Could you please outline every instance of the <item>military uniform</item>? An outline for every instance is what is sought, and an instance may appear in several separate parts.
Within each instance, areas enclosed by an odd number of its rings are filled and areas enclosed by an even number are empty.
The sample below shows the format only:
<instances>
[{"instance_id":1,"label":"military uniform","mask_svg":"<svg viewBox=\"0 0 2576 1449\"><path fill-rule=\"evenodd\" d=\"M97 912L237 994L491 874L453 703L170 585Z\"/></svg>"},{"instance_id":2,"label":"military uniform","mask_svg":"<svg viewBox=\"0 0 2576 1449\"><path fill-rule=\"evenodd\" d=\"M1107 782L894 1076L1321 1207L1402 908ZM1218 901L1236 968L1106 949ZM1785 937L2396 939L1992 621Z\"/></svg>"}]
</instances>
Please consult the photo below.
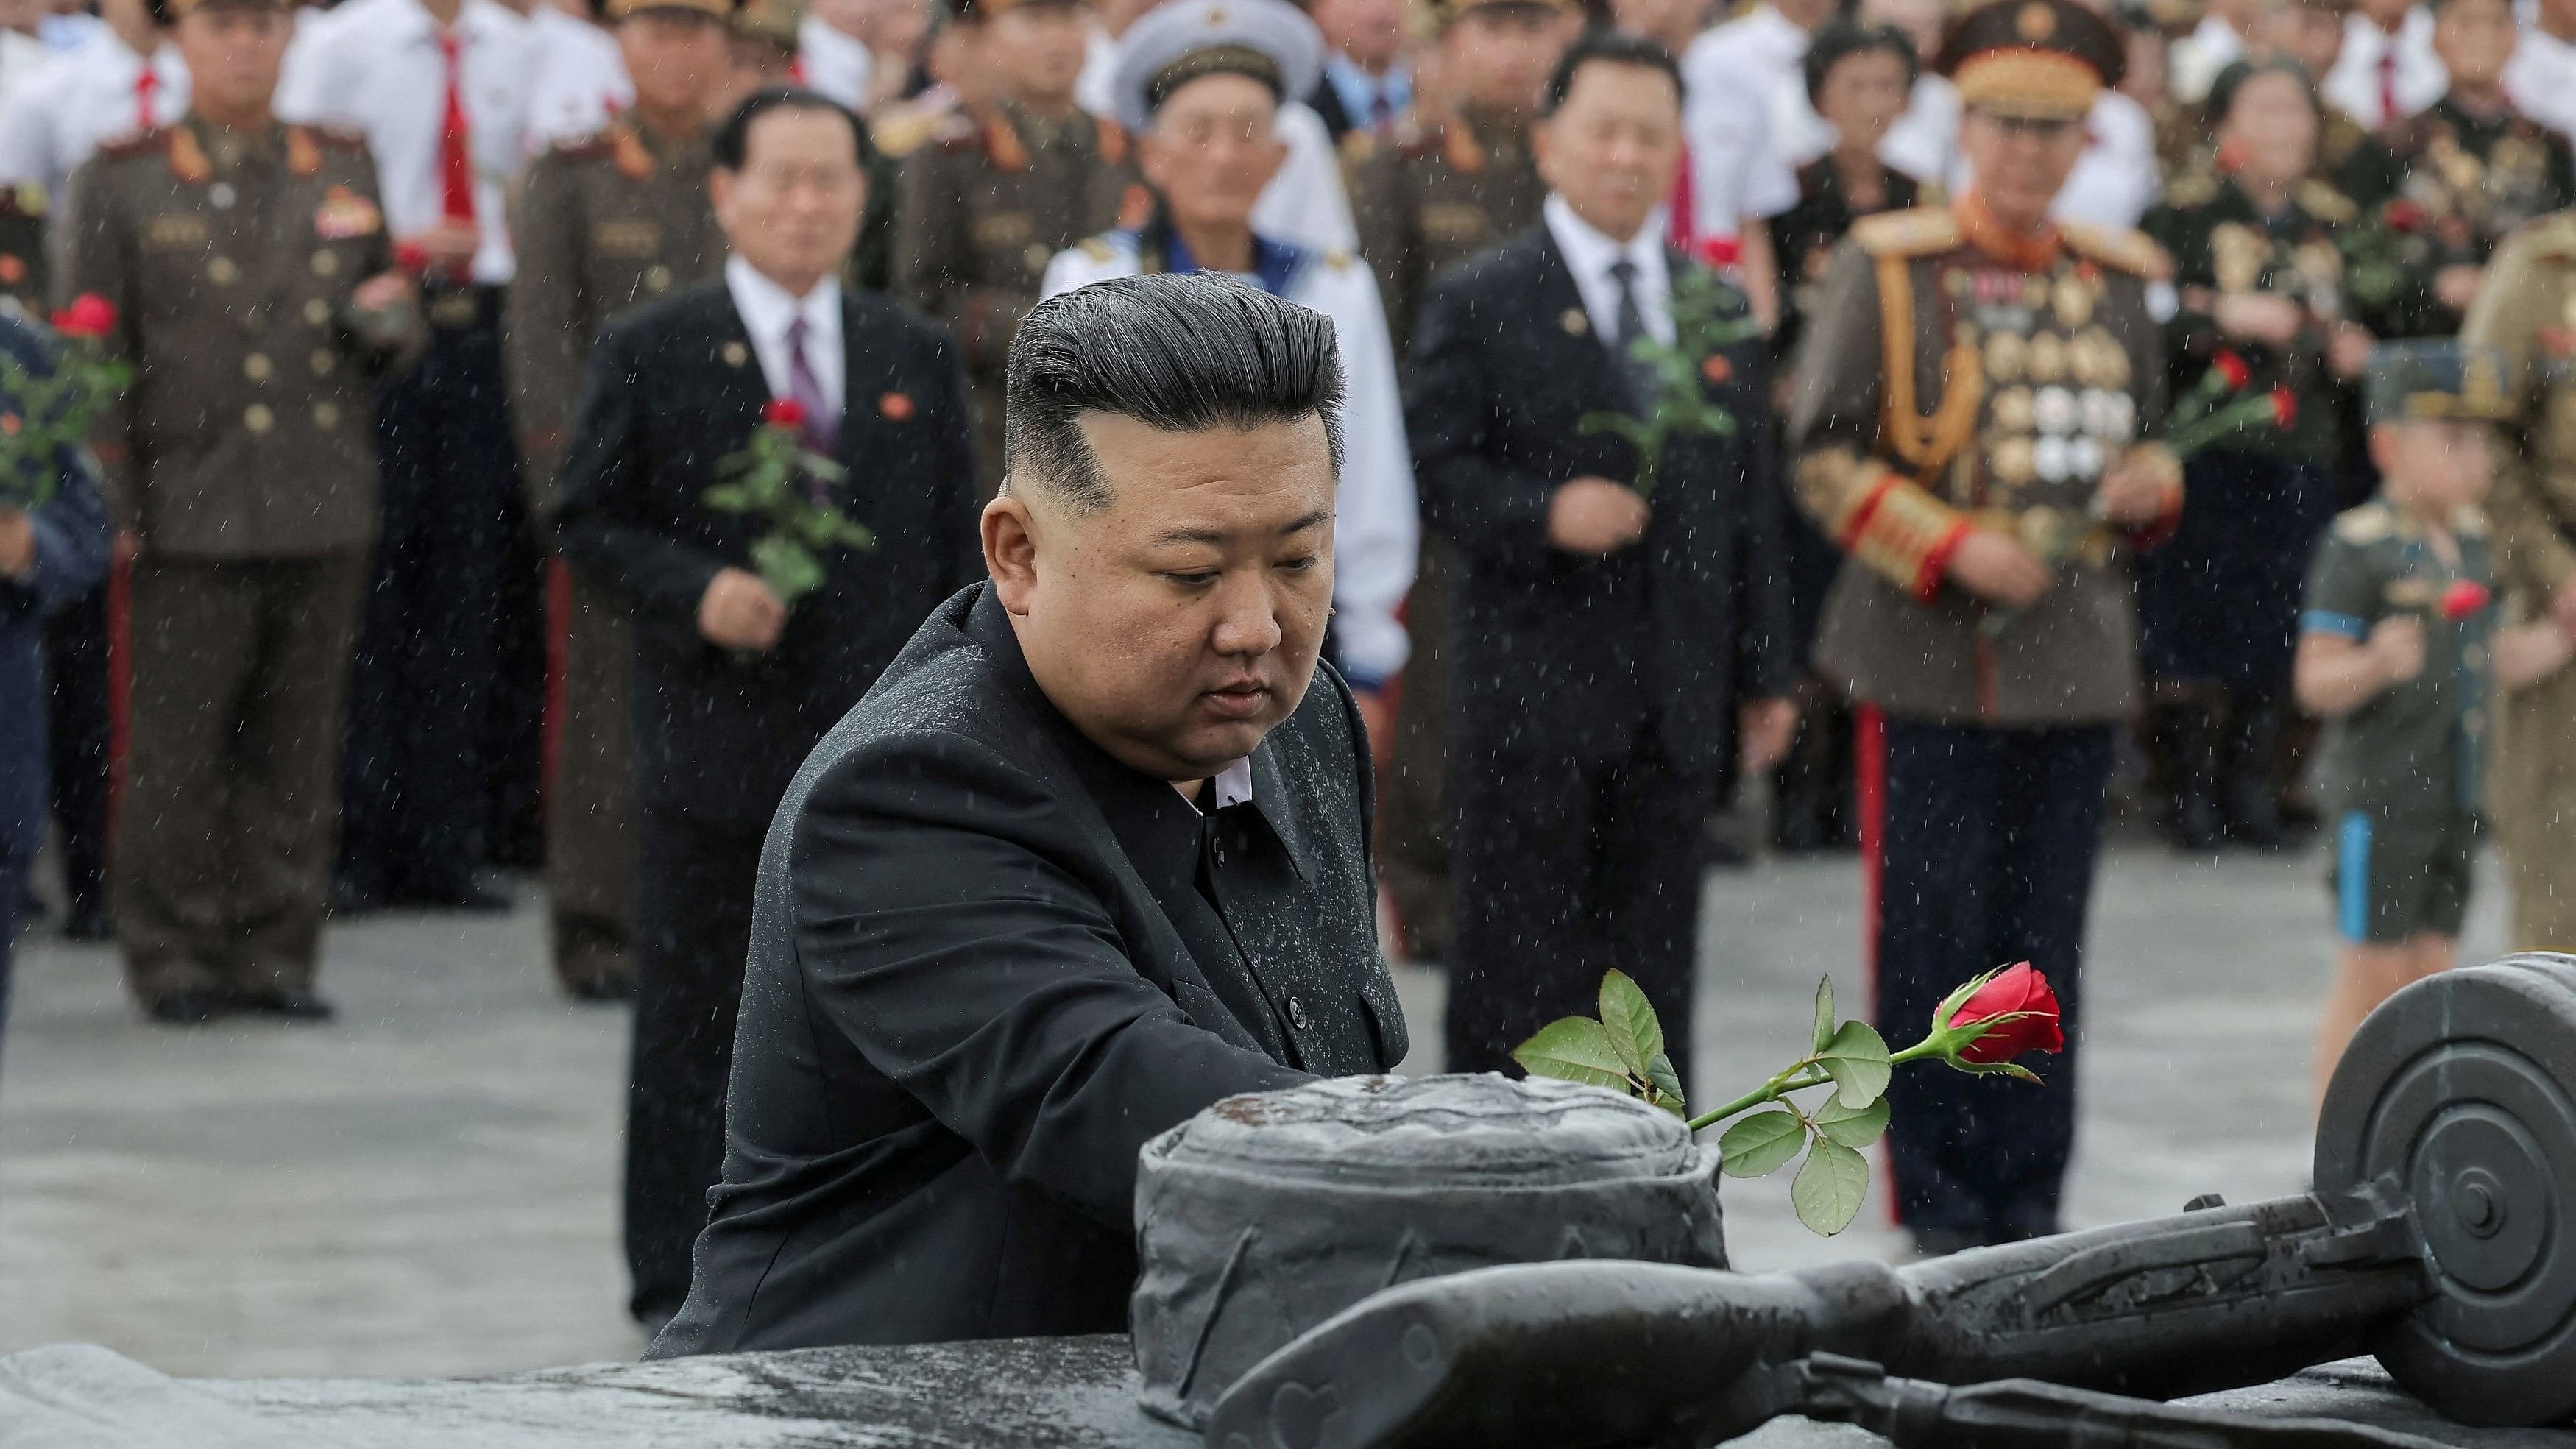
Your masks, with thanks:
<instances>
[{"instance_id":1,"label":"military uniform","mask_svg":"<svg viewBox=\"0 0 2576 1449\"><path fill-rule=\"evenodd\" d=\"M371 159L359 136L279 125L254 134L224 131L192 114L176 126L110 144L77 178L87 241L71 253L71 291L104 295L121 314L110 351L138 365L135 383L104 421L98 448L118 522L142 543L132 577L131 741L117 860L118 932L133 989L144 999L310 992L331 864L341 707L378 508L372 381L415 355L422 335L414 307L360 311L353 293L393 263Z\"/></svg>"},{"instance_id":2,"label":"military uniform","mask_svg":"<svg viewBox=\"0 0 2576 1449\"><path fill-rule=\"evenodd\" d=\"M2384 255L2386 265L2356 270L2353 289L2354 317L2382 337L2453 334L2462 319L2433 296L2434 279L2443 269L2457 265L2484 266L2501 237L2529 221L2576 204L2576 161L2565 138L2516 113L2491 118L2473 115L2446 96L2428 109L2381 133L2355 151L2339 172L2340 189L2380 227L2373 257Z\"/></svg>"},{"instance_id":3,"label":"military uniform","mask_svg":"<svg viewBox=\"0 0 2576 1449\"><path fill-rule=\"evenodd\" d=\"M904 164L896 222L895 287L900 299L957 330L978 401L982 494L998 492L1002 463L1003 388L1009 347L1021 316L1038 300L1045 270L1057 253L1094 234L1142 221L1143 191L1129 162L1127 133L1114 122L1083 112L1049 118L1005 102L952 114Z\"/></svg>"},{"instance_id":4,"label":"military uniform","mask_svg":"<svg viewBox=\"0 0 2576 1449\"><path fill-rule=\"evenodd\" d=\"M537 518L551 517L554 474L592 340L604 324L626 310L716 276L728 252L706 188L714 160L706 135L665 136L627 120L596 135L559 144L531 165L515 228L520 272L509 299L507 337L515 420ZM628 706L630 642L624 616L589 585L569 576L554 595L563 654L555 775L546 821L554 965L562 985L580 996L616 992L632 981L636 875Z\"/></svg>"},{"instance_id":5,"label":"military uniform","mask_svg":"<svg viewBox=\"0 0 2576 1449\"><path fill-rule=\"evenodd\" d=\"M1413 316L1434 274L1535 224L1547 189L1537 173L1526 126L1464 115L1440 123L1408 116L1391 146L1357 130L1344 141L1344 156L1353 163L1352 194L1361 248L1376 276L1396 354L1406 354ZM1413 647L1402 676L1401 707L1389 777L1380 798L1383 827L1380 866L1405 932L1410 955L1440 960L1448 939L1450 834L1447 642L1455 561L1447 544L1426 534L1404 621Z\"/></svg>"},{"instance_id":6,"label":"military uniform","mask_svg":"<svg viewBox=\"0 0 2576 1449\"><path fill-rule=\"evenodd\" d=\"M2496 347L2503 353L2512 385L2513 414L2498 452L2498 474L2487 509L2494 529L2494 559L2507 619L2518 623L2546 615L2552 600L2576 584L2576 214L2563 214L2533 225L2508 240L2497 252L2486 284L2461 331L2462 343ZM2490 812L2514 897L2513 944L2519 948L2576 946L2576 864L2565 847L2564 824L2576 815L2576 671L2562 671L2501 701L2495 731Z\"/></svg>"},{"instance_id":7,"label":"military uniform","mask_svg":"<svg viewBox=\"0 0 2576 1449\"><path fill-rule=\"evenodd\" d=\"M1947 990L1998 964L2028 957L2056 983L2075 1049L2083 929L2116 727L2138 704L2128 547L2141 540L2098 523L2092 507L2105 472L2126 460L2167 478L2166 525L2180 512L2180 471L2159 443L2166 398L2162 337L2147 305L2148 276L2163 260L2145 237L2073 225L2027 237L2005 231L1971 193L1949 209L1886 214L1859 221L1830 269L1797 376L1788 437L1799 504L1848 555L1826 605L1814 665L1862 705L1860 798L1874 918L1878 1027L1894 1041L1916 1037ZM1912 1074L1895 1086L1890 1146L1901 1218L1929 1248L1999 1241L2053 1230L2072 1131L2074 1063L2052 1062L2045 1093L1953 1073ZM2085 74L2116 80L2121 47L2101 20L2067 0L1999 0L1956 21L1941 61L1969 106L2080 125L2094 89L2068 83L2074 68L2023 63L2034 46L2078 59ZM1983 604L1948 580L1948 559L1976 528L2012 535L2057 569L2056 585L2018 616Z\"/></svg>"}]
</instances>

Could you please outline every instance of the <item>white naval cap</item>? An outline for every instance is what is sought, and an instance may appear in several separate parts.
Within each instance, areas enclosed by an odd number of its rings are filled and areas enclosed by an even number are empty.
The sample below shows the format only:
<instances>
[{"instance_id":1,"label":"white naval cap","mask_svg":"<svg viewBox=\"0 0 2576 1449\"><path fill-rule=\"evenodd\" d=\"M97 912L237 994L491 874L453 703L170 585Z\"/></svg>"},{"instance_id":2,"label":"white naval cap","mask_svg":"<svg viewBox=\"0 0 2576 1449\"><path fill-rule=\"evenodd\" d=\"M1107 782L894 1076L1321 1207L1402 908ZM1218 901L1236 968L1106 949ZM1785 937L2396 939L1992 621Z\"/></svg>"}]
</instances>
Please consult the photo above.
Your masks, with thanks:
<instances>
[{"instance_id":1,"label":"white naval cap","mask_svg":"<svg viewBox=\"0 0 2576 1449\"><path fill-rule=\"evenodd\" d=\"M1169 0L1135 21L1121 39L1113 79L1116 119L1132 131L1146 130L1162 100L1182 82L1212 73L1245 73L1272 86L1283 100L1302 100L1321 79L1324 44L1318 30L1302 11L1283 0Z\"/></svg>"}]
</instances>

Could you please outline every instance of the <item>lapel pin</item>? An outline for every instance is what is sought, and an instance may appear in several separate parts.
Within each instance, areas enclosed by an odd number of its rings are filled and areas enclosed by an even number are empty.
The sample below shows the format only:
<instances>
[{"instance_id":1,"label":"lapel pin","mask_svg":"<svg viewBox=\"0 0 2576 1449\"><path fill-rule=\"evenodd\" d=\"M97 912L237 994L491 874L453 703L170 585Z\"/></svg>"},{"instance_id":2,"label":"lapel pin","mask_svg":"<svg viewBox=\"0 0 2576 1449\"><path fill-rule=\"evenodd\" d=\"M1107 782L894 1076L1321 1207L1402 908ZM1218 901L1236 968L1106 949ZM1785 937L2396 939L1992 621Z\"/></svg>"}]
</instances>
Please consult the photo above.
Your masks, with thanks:
<instances>
[{"instance_id":1,"label":"lapel pin","mask_svg":"<svg viewBox=\"0 0 2576 1449\"><path fill-rule=\"evenodd\" d=\"M1580 308L1568 308L1562 313L1560 321L1563 328L1569 335L1582 336L1589 330L1589 320L1585 312Z\"/></svg>"},{"instance_id":2,"label":"lapel pin","mask_svg":"<svg viewBox=\"0 0 2576 1449\"><path fill-rule=\"evenodd\" d=\"M908 420L916 410L913 401L906 393L899 391L889 391L880 396L878 403L881 414L889 420L899 423Z\"/></svg>"},{"instance_id":3,"label":"lapel pin","mask_svg":"<svg viewBox=\"0 0 2576 1449\"><path fill-rule=\"evenodd\" d=\"M747 363L749 356L748 348L744 343L737 341L729 341L722 346L720 353L721 359L729 367L740 368Z\"/></svg>"}]
</instances>

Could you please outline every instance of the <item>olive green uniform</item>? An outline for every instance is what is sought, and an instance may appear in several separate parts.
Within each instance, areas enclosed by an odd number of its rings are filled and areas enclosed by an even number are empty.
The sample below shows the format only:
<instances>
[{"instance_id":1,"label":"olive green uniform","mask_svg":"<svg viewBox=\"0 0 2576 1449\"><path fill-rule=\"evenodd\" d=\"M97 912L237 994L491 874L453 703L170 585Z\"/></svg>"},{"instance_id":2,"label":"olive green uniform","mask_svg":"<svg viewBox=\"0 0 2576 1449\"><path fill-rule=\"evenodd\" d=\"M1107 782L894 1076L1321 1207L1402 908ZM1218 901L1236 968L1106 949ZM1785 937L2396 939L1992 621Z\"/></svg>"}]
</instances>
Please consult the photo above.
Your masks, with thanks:
<instances>
[{"instance_id":1,"label":"olive green uniform","mask_svg":"<svg viewBox=\"0 0 2576 1449\"><path fill-rule=\"evenodd\" d=\"M1115 123L1081 112L1050 119L1005 103L952 115L903 165L894 247L894 291L901 300L953 327L960 339L979 414L981 492L987 499L999 490L1002 462L1003 389L1010 344L1022 315L1039 300L1044 272L1056 253L1100 232L1141 221L1141 190L1128 159L1127 136Z\"/></svg>"},{"instance_id":2,"label":"olive green uniform","mask_svg":"<svg viewBox=\"0 0 2576 1449\"><path fill-rule=\"evenodd\" d=\"M373 165L359 136L275 125L255 135L221 131L192 114L176 126L107 145L75 177L84 242L69 252L69 291L103 295L120 313L108 351L136 365L135 382L103 419L97 446L118 524L141 540L131 584L132 678L129 751L115 864L118 935L137 994L310 989L334 849L335 793L346 677L378 509L372 414L374 377L416 358L423 332L409 302L370 312L355 307L354 290L392 265Z\"/></svg>"},{"instance_id":3,"label":"olive green uniform","mask_svg":"<svg viewBox=\"0 0 2576 1449\"><path fill-rule=\"evenodd\" d=\"M2320 761L2320 788L2337 826L2332 870L2339 931L2349 941L2396 945L2420 933L2457 936L2468 904L2478 828L2477 808L2486 735L2492 606L2447 619L2442 604L2447 592L2464 581L2485 588L2491 579L2484 521L2471 510L2451 522L2460 562L2444 565L2411 515L2376 500L2337 517L2311 571L2301 632L2365 641L2378 621L2410 614L2425 624L2425 663L2420 676L2386 690L2328 725Z\"/></svg>"},{"instance_id":4,"label":"olive green uniform","mask_svg":"<svg viewBox=\"0 0 2576 1449\"><path fill-rule=\"evenodd\" d=\"M1547 188L1537 172L1526 127L1469 115L1442 123L1408 116L1389 145L1357 129L1344 141L1360 248L1375 274L1398 357L1404 356L1415 310L1436 273L1539 222ZM1411 653L1403 671L1391 773L1381 793L1381 869L1413 955L1436 960L1446 948L1450 910L1448 777L1449 697L1446 657L1454 566L1449 546L1426 530L1405 613Z\"/></svg>"},{"instance_id":5,"label":"olive green uniform","mask_svg":"<svg viewBox=\"0 0 2576 1449\"><path fill-rule=\"evenodd\" d=\"M555 472L595 336L616 315L718 275L728 252L706 186L714 161L705 135L672 138L624 121L595 136L566 141L533 162L514 216L518 269L505 320L513 414L536 517L550 516ZM630 639L626 620L612 603L575 577L568 582L556 772L545 823L554 966L562 985L580 995L617 991L633 979L636 872L629 710Z\"/></svg>"},{"instance_id":6,"label":"olive green uniform","mask_svg":"<svg viewBox=\"0 0 2576 1449\"><path fill-rule=\"evenodd\" d=\"M2515 415L2497 452L2498 472L2488 507L2505 623L2520 624L2546 615L2552 599L2576 583L2576 214L2561 214L2524 229L2497 250L2484 290L2462 329L2461 341L2498 348L2506 357ZM2494 735L2490 814L2513 894L2512 943L2517 949L2576 949L2576 853L2567 849L2566 824L2576 818L2576 670L2563 670L2500 701Z\"/></svg>"}]
</instances>

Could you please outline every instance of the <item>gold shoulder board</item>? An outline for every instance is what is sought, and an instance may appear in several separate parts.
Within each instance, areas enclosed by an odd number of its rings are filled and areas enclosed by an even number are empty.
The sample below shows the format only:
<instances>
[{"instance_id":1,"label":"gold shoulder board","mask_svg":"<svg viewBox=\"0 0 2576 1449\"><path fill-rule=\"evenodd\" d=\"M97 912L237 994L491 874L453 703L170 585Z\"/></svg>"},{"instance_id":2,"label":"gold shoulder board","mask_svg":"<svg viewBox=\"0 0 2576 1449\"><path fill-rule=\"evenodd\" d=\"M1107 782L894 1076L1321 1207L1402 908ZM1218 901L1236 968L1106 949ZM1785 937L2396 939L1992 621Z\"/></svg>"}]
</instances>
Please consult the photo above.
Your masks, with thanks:
<instances>
[{"instance_id":1,"label":"gold shoulder board","mask_svg":"<svg viewBox=\"0 0 2576 1449\"><path fill-rule=\"evenodd\" d=\"M2360 545L2375 543L2389 537L2393 531L2393 522L2386 505L2374 502L2355 507L2337 516L2333 528L2334 536L2345 543Z\"/></svg>"},{"instance_id":2,"label":"gold shoulder board","mask_svg":"<svg viewBox=\"0 0 2576 1449\"><path fill-rule=\"evenodd\" d=\"M1963 237L1958 222L1950 210L1919 207L1900 212L1881 213L1861 219L1853 224L1850 235L1866 252L1879 257L1911 257L1949 250L1961 244Z\"/></svg>"},{"instance_id":3,"label":"gold shoulder board","mask_svg":"<svg viewBox=\"0 0 2576 1449\"><path fill-rule=\"evenodd\" d=\"M2160 278L2171 274L2172 264L2160 247L2142 233L2131 229L2107 229L2076 221L2060 223L2061 234L2071 249L2085 258L2144 277Z\"/></svg>"}]
</instances>

